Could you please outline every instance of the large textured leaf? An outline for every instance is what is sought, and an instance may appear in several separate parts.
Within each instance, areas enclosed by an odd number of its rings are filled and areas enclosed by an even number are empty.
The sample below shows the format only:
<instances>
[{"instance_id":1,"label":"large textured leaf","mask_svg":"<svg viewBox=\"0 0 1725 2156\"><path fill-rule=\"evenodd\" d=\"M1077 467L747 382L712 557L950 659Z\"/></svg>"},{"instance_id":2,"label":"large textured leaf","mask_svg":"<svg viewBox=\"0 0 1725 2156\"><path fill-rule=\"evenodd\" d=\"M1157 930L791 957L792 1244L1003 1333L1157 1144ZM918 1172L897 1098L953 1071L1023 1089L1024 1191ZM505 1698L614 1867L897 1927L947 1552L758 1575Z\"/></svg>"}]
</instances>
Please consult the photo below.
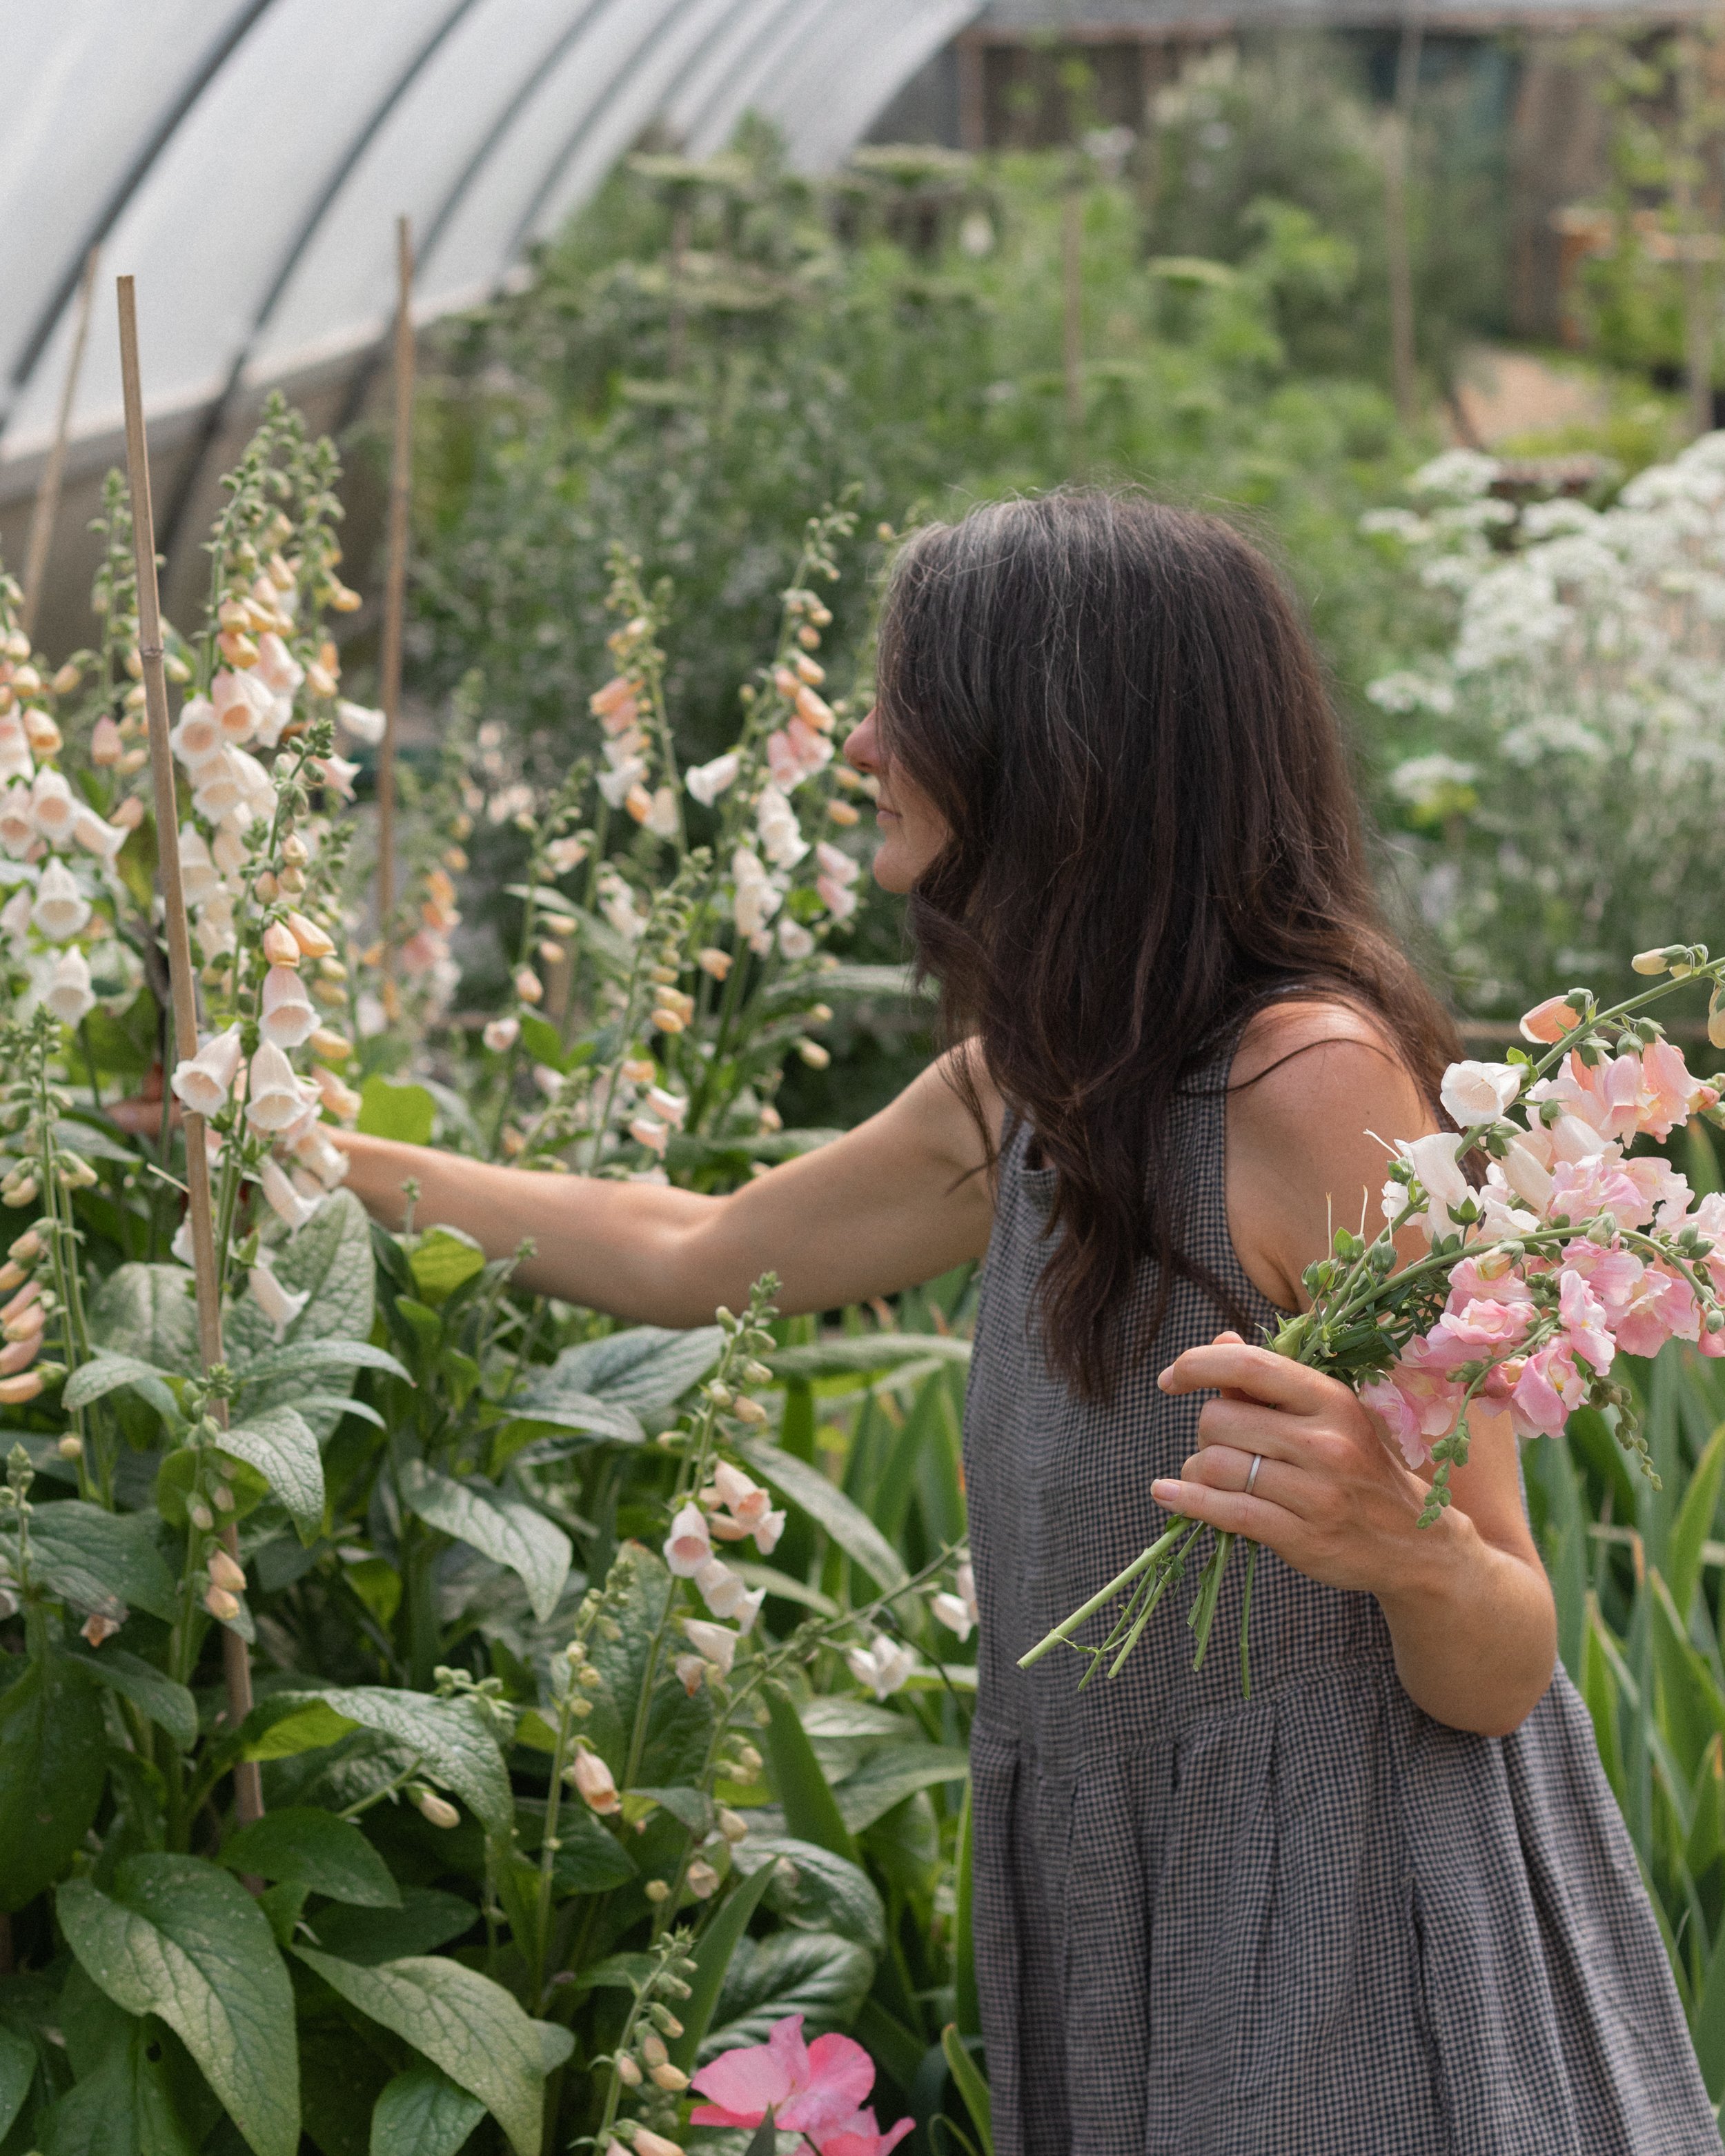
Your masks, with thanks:
<instances>
[{"instance_id":1,"label":"large textured leaf","mask_svg":"<svg viewBox=\"0 0 1725 2156\"><path fill-rule=\"evenodd\" d=\"M589 1655L602 1682L588 1697L593 1711L583 1732L620 1779L625 1767L639 1698L673 1582L658 1557L633 1541L620 1548L606 1584L608 1614L615 1620L619 1635L614 1640L598 1629L589 1640ZM711 1697L705 1686L691 1699L670 1671L670 1651L661 1651L649 1708L646 1737L632 1778L637 1784L663 1788L697 1780L706 1762L714 1717Z\"/></svg>"},{"instance_id":2,"label":"large textured leaf","mask_svg":"<svg viewBox=\"0 0 1725 2156\"><path fill-rule=\"evenodd\" d=\"M369 2156L455 2156L486 2111L485 2104L432 2065L424 2063L411 2067L389 2082L378 2098L372 2116Z\"/></svg>"},{"instance_id":3,"label":"large textured leaf","mask_svg":"<svg viewBox=\"0 0 1725 2156\"><path fill-rule=\"evenodd\" d=\"M357 1826L332 1813L310 1807L288 1807L271 1811L224 1840L220 1854L221 1862L236 1873L295 1883L334 1900L372 1908L399 1907L401 1895L382 1857Z\"/></svg>"},{"instance_id":4,"label":"large textured leaf","mask_svg":"<svg viewBox=\"0 0 1725 2156\"><path fill-rule=\"evenodd\" d=\"M303 1947L299 1957L350 2005L400 2036L492 2112L520 2156L537 2156L541 2144L544 2057L537 2030L511 1994L481 1974L442 1957L418 1957L364 1969Z\"/></svg>"},{"instance_id":5,"label":"large textured leaf","mask_svg":"<svg viewBox=\"0 0 1725 2156\"><path fill-rule=\"evenodd\" d=\"M171 1622L175 1614L174 1580L152 1540L152 1519L146 1514L116 1514L81 1500L68 1499L36 1507L30 1522L33 1573L77 1610L122 1620L130 1604Z\"/></svg>"},{"instance_id":6,"label":"large textured leaf","mask_svg":"<svg viewBox=\"0 0 1725 2156\"><path fill-rule=\"evenodd\" d=\"M299 2135L299 2089L292 1988L267 1920L243 1887L228 1873L199 1859L150 1853L128 1857L117 1868L110 1896L82 1878L64 1882L56 1898L61 1928L85 1973L118 2005L134 2014L156 2013L177 2033L256 2156L295 2156Z\"/></svg>"},{"instance_id":7,"label":"large textured leaf","mask_svg":"<svg viewBox=\"0 0 1725 2156\"><path fill-rule=\"evenodd\" d=\"M62 1389L62 1405L69 1410L81 1408L123 1387L136 1385L146 1390L161 1384L168 1373L136 1356L102 1349L89 1362L73 1373Z\"/></svg>"},{"instance_id":8,"label":"large textured leaf","mask_svg":"<svg viewBox=\"0 0 1725 2156\"><path fill-rule=\"evenodd\" d=\"M41 2156L196 2156L202 2135L187 2118L157 2022L153 2019L124 2016L121 2032L105 2052L94 2070L48 2111L42 2123Z\"/></svg>"},{"instance_id":9,"label":"large textured leaf","mask_svg":"<svg viewBox=\"0 0 1725 2156\"><path fill-rule=\"evenodd\" d=\"M403 1500L421 1519L516 1573L525 1584L536 1618L542 1623L549 1617L562 1595L573 1558L568 1536L526 1503L502 1496L476 1476L459 1482L413 1460L401 1471L400 1486Z\"/></svg>"},{"instance_id":10,"label":"large textured leaf","mask_svg":"<svg viewBox=\"0 0 1725 2156\"><path fill-rule=\"evenodd\" d=\"M480 1914L474 1904L460 1897L439 1889L410 1887L404 1891L399 1909L362 1909L350 1906L321 1909L309 1920L317 1946L347 1962L364 1966L432 1953L472 1929Z\"/></svg>"},{"instance_id":11,"label":"large textured leaf","mask_svg":"<svg viewBox=\"0 0 1725 2156\"><path fill-rule=\"evenodd\" d=\"M132 1263L121 1265L103 1283L89 1306L90 1337L95 1344L167 1372L191 1373L199 1367L197 1323L190 1271L179 1265Z\"/></svg>"},{"instance_id":12,"label":"large textured leaf","mask_svg":"<svg viewBox=\"0 0 1725 2156\"><path fill-rule=\"evenodd\" d=\"M434 1225L418 1238L408 1255L408 1266L420 1297L432 1307L440 1306L457 1289L482 1272L486 1263L482 1245L460 1230Z\"/></svg>"},{"instance_id":13,"label":"large textured leaf","mask_svg":"<svg viewBox=\"0 0 1725 2156\"><path fill-rule=\"evenodd\" d=\"M558 1831L559 1846L554 1856L554 1882L559 1892L598 1892L625 1883L636 1876L637 1868L621 1841L582 1805L565 1806L560 1813Z\"/></svg>"},{"instance_id":14,"label":"large textured leaf","mask_svg":"<svg viewBox=\"0 0 1725 2156\"><path fill-rule=\"evenodd\" d=\"M0 2142L3 2140L28 2096L36 2071L37 2061L35 2048L26 2036L0 2023Z\"/></svg>"},{"instance_id":15,"label":"large textured leaf","mask_svg":"<svg viewBox=\"0 0 1725 2156\"><path fill-rule=\"evenodd\" d=\"M94 1819L105 1780L106 1738L99 1692L79 1662L51 1650L32 1660L0 1696L0 1912L19 1910L65 1871Z\"/></svg>"},{"instance_id":16,"label":"large textured leaf","mask_svg":"<svg viewBox=\"0 0 1725 2156\"><path fill-rule=\"evenodd\" d=\"M737 1440L735 1450L753 1471L829 1532L833 1540L886 1591L901 1588L908 1578L901 1560L871 1520L816 1467L762 1440Z\"/></svg>"},{"instance_id":17,"label":"large textured leaf","mask_svg":"<svg viewBox=\"0 0 1725 2156\"><path fill-rule=\"evenodd\" d=\"M626 1406L640 1417L664 1413L713 1365L723 1344L724 1334L716 1325L681 1332L642 1325L564 1350L530 1392L532 1399L586 1394L609 1404Z\"/></svg>"},{"instance_id":18,"label":"large textured leaf","mask_svg":"<svg viewBox=\"0 0 1725 2156\"><path fill-rule=\"evenodd\" d=\"M886 1948L886 1915L879 1892L864 1868L819 1845L790 1836L755 1830L732 1852L736 1869L747 1876L763 1865L772 1867L774 1875L768 1888L767 1902L793 1929L828 1932L852 1940L878 1958ZM791 1867L788 1876L778 1869L782 1863Z\"/></svg>"},{"instance_id":19,"label":"large textured leaf","mask_svg":"<svg viewBox=\"0 0 1725 2156\"><path fill-rule=\"evenodd\" d=\"M190 1690L165 1676L140 1657L110 1644L98 1650L86 1648L80 1641L70 1649L71 1658L95 1680L125 1697L170 1734L181 1751L190 1751L196 1743L198 1730L197 1707Z\"/></svg>"},{"instance_id":20,"label":"large textured leaf","mask_svg":"<svg viewBox=\"0 0 1725 2156\"><path fill-rule=\"evenodd\" d=\"M220 1450L254 1467L264 1476L293 1518L314 1527L321 1522L325 1508L325 1483L317 1438L304 1417L294 1406L283 1405L251 1412L223 1434Z\"/></svg>"},{"instance_id":21,"label":"large textured leaf","mask_svg":"<svg viewBox=\"0 0 1725 2156\"><path fill-rule=\"evenodd\" d=\"M374 1267L367 1216L352 1194L339 1190L326 1200L311 1220L271 1254L276 1275L288 1290L309 1295L306 1305L286 1330L284 1345L341 1340L362 1342L368 1338L374 1312ZM278 1348L274 1326L257 1304L247 1296L235 1303L227 1320L225 1343L229 1361L241 1373L273 1357ZM250 1422L262 1409L299 1403L310 1393L331 1390L328 1368L316 1374L284 1378L246 1394L245 1419ZM328 1436L336 1418L331 1409L320 1407L307 1415L320 1439Z\"/></svg>"},{"instance_id":22,"label":"large textured leaf","mask_svg":"<svg viewBox=\"0 0 1725 2156\"><path fill-rule=\"evenodd\" d=\"M968 1771L968 1754L960 1749L916 1743L884 1747L871 1755L834 1793L841 1816L852 1833L860 1833L907 1796L937 1784L966 1779Z\"/></svg>"},{"instance_id":23,"label":"large textured leaf","mask_svg":"<svg viewBox=\"0 0 1725 2156\"><path fill-rule=\"evenodd\" d=\"M469 1699L439 1700L425 1695L379 1687L331 1687L315 1692L275 1695L271 1707L324 1709L347 1722L370 1729L417 1754L429 1777L454 1791L494 1833L507 1834L513 1822L513 1801L501 1753L480 1707Z\"/></svg>"},{"instance_id":24,"label":"large textured leaf","mask_svg":"<svg viewBox=\"0 0 1725 2156\"><path fill-rule=\"evenodd\" d=\"M789 2015L801 2014L807 2019L806 2035L845 2026L852 2019L874 1976L875 1957L854 1942L826 1933L785 1931L740 1941L732 1954L713 2025L700 2049L703 2059L734 2048L766 2043L773 2025Z\"/></svg>"}]
</instances>

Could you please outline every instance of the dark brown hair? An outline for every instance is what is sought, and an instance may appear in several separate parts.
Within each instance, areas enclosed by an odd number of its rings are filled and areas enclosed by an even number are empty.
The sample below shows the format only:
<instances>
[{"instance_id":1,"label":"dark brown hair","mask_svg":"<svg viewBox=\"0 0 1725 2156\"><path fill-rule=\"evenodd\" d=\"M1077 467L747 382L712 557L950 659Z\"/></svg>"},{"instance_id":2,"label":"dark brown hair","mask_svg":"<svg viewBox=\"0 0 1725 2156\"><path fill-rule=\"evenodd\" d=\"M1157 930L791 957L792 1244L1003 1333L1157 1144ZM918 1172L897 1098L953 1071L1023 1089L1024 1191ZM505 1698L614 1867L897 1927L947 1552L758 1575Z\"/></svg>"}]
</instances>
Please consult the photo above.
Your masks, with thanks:
<instances>
[{"instance_id":1,"label":"dark brown hair","mask_svg":"<svg viewBox=\"0 0 1725 2156\"><path fill-rule=\"evenodd\" d=\"M1122 494L1076 490L992 506L913 536L897 563L881 623L878 710L887 753L941 810L952 837L911 895L910 924L920 964L939 982L948 1037L976 1040L990 1076L1057 1175L1041 1296L1050 1358L1085 1394L1106 1395L1119 1370L1119 1315L1141 1260L1159 1260L1158 1296L1143 1338L1153 1337L1173 1278L1198 1278L1233 1317L1227 1292L1180 1250L1179 1194L1170 1188L1165 1139L1180 1083L1276 991L1306 985L1373 1014L1430 1098L1456 1045L1450 1024L1381 921L1347 762L1319 663L1297 609L1266 558L1219 519Z\"/></svg>"}]
</instances>

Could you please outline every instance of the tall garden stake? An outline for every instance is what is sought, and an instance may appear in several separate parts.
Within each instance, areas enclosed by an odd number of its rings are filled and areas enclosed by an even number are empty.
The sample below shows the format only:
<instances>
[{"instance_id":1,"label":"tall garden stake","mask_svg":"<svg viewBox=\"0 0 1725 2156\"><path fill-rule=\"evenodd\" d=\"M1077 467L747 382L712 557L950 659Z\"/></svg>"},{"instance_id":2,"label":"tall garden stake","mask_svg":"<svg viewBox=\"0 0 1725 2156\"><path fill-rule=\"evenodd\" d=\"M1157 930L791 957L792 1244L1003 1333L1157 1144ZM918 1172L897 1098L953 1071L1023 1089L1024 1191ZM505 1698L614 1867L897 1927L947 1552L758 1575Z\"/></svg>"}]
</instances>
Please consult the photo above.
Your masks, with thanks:
<instances>
[{"instance_id":1,"label":"tall garden stake","mask_svg":"<svg viewBox=\"0 0 1725 2156\"><path fill-rule=\"evenodd\" d=\"M403 216L398 220L398 295L394 336L394 393L393 435L388 527L388 553L382 645L381 700L385 721L378 765L377 905L386 973L391 967L391 924L395 897L395 765L401 685L407 558L409 535L414 347L412 317L413 247L409 221Z\"/></svg>"},{"instance_id":2,"label":"tall garden stake","mask_svg":"<svg viewBox=\"0 0 1725 2156\"><path fill-rule=\"evenodd\" d=\"M132 505L141 661L146 703L149 746L177 1059L194 1058L198 1049L196 996L180 858L176 778L171 747L149 470L140 379L134 280L122 275L117 284L128 475ZM220 1299L204 1117L187 1111L184 1116L185 1155L201 1363L206 1371L223 1361ZM237 1729L252 1708L251 1679L246 1644L231 1627L223 1627L223 1666L229 1723ZM234 1809L242 1825L264 1812L258 1763L241 1761L234 1768ZM222 1547L238 1562L237 1531L230 1517L221 1531ZM216 1401L210 1412L225 1420L225 1406Z\"/></svg>"},{"instance_id":3,"label":"tall garden stake","mask_svg":"<svg viewBox=\"0 0 1725 2156\"><path fill-rule=\"evenodd\" d=\"M36 497L27 544L21 624L27 637L33 632L61 491L71 413L82 363L93 300L99 249L93 246L87 255L79 288L72 347L68 361L57 417L55 433Z\"/></svg>"}]
</instances>

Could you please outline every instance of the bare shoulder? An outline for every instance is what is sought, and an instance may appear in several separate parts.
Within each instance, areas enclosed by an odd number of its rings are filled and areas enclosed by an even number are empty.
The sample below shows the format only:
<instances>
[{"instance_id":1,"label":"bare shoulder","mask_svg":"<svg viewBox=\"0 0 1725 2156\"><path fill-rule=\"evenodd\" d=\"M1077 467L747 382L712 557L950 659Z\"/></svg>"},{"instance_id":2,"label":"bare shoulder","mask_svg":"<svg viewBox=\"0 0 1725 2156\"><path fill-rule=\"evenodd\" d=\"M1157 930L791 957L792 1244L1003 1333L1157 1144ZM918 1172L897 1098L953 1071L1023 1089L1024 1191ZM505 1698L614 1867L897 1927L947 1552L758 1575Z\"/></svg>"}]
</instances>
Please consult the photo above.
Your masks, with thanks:
<instances>
[{"instance_id":1,"label":"bare shoulder","mask_svg":"<svg viewBox=\"0 0 1725 2156\"><path fill-rule=\"evenodd\" d=\"M1286 1308L1303 1302L1300 1273L1327 1249L1333 1226L1376 1223L1376 1200L1391 1147L1435 1127L1434 1114L1382 1023L1369 1013L1341 1001L1317 998L1281 1001L1259 1012L1246 1029L1230 1071L1227 1118L1227 1200L1230 1232L1248 1276L1275 1302Z\"/></svg>"},{"instance_id":2,"label":"bare shoulder","mask_svg":"<svg viewBox=\"0 0 1725 2156\"><path fill-rule=\"evenodd\" d=\"M985 1165L986 1153L972 1107L980 1109L992 1145L999 1147L1004 1116L1004 1105L976 1045L968 1041L944 1052L926 1068L883 1113L896 1120L902 1135L913 1133L919 1149L963 1174Z\"/></svg>"}]
</instances>

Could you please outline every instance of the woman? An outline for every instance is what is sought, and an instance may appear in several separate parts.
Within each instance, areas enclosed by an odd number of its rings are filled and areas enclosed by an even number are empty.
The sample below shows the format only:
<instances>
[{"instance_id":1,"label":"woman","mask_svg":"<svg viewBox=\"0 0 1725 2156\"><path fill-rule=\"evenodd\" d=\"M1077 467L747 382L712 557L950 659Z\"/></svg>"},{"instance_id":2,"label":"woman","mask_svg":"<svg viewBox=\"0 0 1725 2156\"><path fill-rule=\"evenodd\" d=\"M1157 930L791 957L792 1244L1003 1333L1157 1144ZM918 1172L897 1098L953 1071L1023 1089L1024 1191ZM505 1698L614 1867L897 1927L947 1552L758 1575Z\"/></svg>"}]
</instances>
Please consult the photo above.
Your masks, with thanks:
<instances>
[{"instance_id":1,"label":"woman","mask_svg":"<svg viewBox=\"0 0 1725 2156\"><path fill-rule=\"evenodd\" d=\"M1450 1511L1419 1530L1422 1492L1348 1388L1246 1343L1303 1298L1301 1270L1376 1202L1387 1142L1428 1132L1451 1030L1378 921L1343 756L1310 643L1266 562L1216 520L1089 491L991 507L920 535L902 557L882 623L879 701L845 749L879 783L878 881L901 893L957 1045L867 1124L726 1196L527 1173L352 1137L352 1187L388 1219L416 1175L421 1219L464 1225L496 1255L534 1239L524 1284L631 1319L692 1326L773 1268L786 1311L824 1311L986 1258L964 1438L983 1650L973 1746L976 1945L1000 2156L1630 2155L1719 2148L1659 1938L1578 1696L1554 1663L1554 1615L1504 1420L1482 1414ZM1153 1623L1120 1680L1079 1692L1065 1656L1019 1671L1017 1657L1158 1533L1169 1511L1256 1537L1251 1701L1237 1697L1238 1565L1200 1674L1178 1622Z\"/></svg>"}]
</instances>

